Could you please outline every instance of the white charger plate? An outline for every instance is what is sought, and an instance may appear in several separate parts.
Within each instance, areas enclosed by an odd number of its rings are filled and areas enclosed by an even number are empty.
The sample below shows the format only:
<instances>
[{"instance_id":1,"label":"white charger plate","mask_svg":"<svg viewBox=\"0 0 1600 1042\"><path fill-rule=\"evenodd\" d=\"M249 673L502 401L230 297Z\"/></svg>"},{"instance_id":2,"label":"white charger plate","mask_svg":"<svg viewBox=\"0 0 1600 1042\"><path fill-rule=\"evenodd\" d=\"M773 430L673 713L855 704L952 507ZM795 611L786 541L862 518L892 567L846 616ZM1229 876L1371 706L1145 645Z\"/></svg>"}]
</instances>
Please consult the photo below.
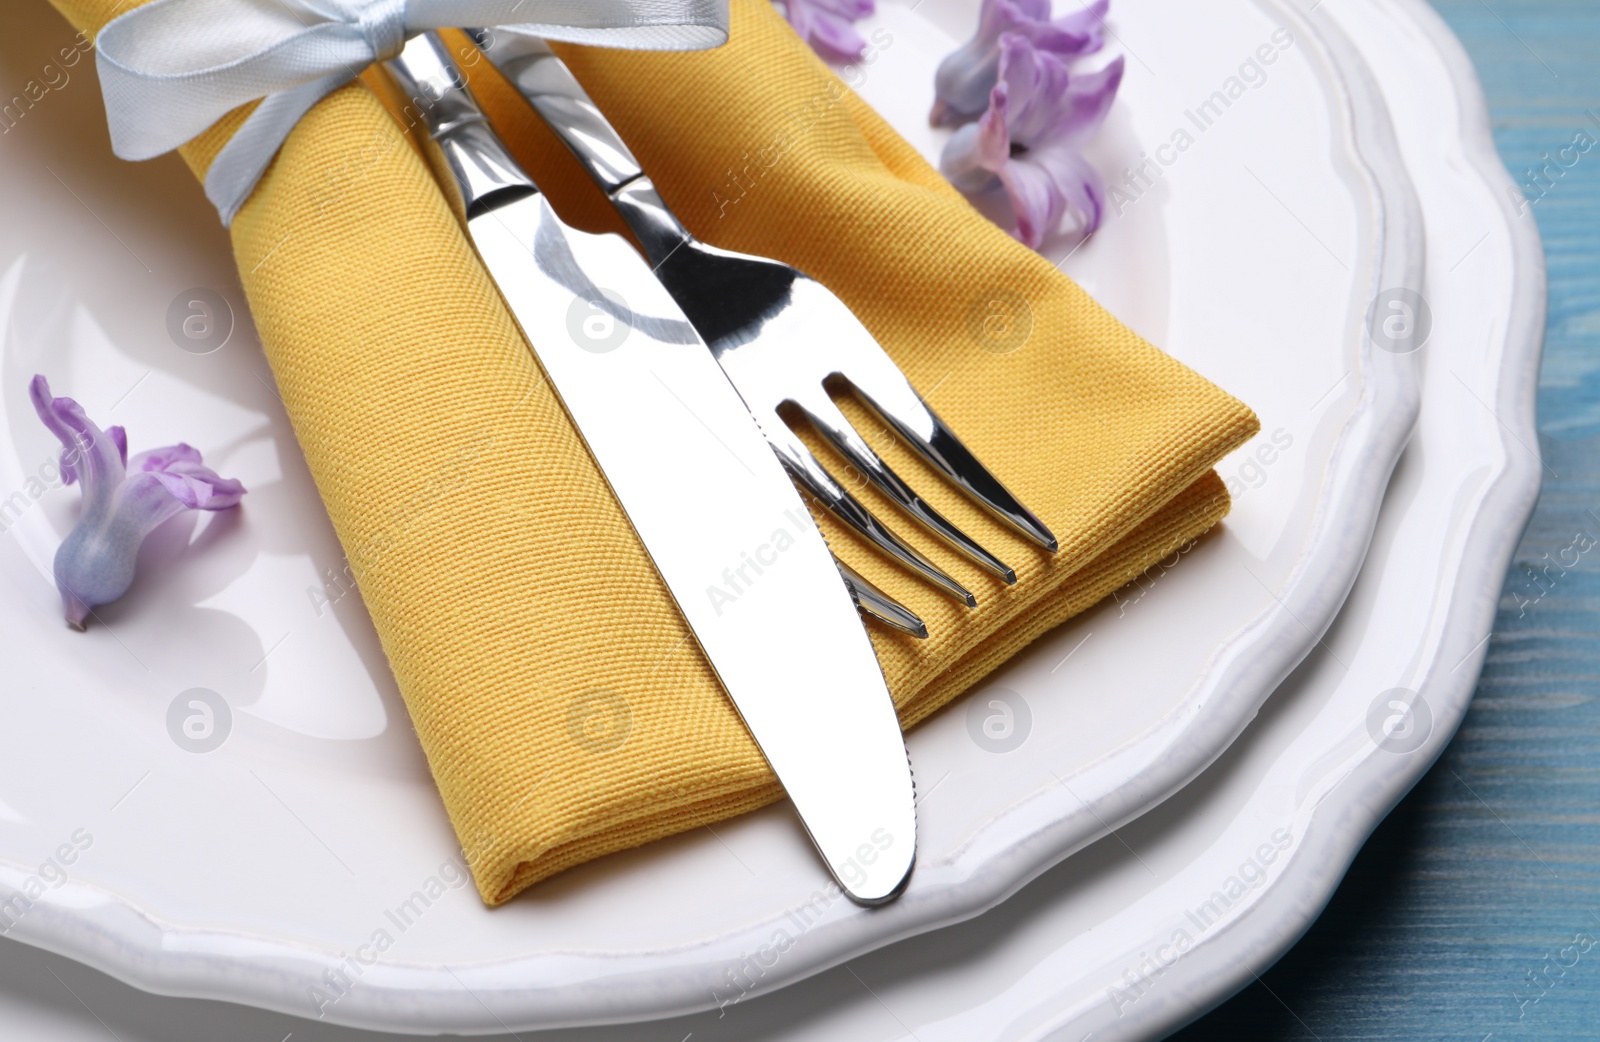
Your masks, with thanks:
<instances>
[{"instance_id":1,"label":"white charger plate","mask_svg":"<svg viewBox=\"0 0 1600 1042\"><path fill-rule=\"evenodd\" d=\"M1177 0L1122 0L1113 26L1134 67L1094 157L1103 169L1120 170L1172 135L1238 66L1288 25L1295 42L1277 53L1265 81L1225 110L1065 267L1136 329L1254 405L1267 433L1223 468L1240 495L1229 525L1169 568L1039 642L984 686L989 698L1005 688L1030 706L1032 734L1004 756L978 746L960 706L910 736L923 788L919 867L910 891L892 907L869 913L834 900L800 930L790 915L825 883L786 807L582 867L491 913L458 885L401 931L388 914L436 875L455 847L356 594L316 612L314 598L341 560L244 319L223 233L175 161L130 168L109 158L86 66L0 141L0 168L37 201L0 232L1 482L25 495L0 557L12 593L0 605L13 671L12 728L30 739L0 766L0 884L20 888L77 828L94 843L12 927L9 935L77 957L149 990L232 999L309 1015L329 969L360 977L320 1012L329 1020L410 1031L483 1031L654 1016L718 1003L728 970L787 930L790 942L762 985L795 979L889 941L978 913L1105 830L1168 797L1225 749L1330 621L1358 569L1389 472L1416 414L1418 358L1377 349L1365 333L1368 305L1381 289L1421 286L1421 223L1386 120L1357 59L1286 3L1228 0L1199 13ZM239 515L175 524L150 542L139 587L86 636L60 627L48 561L71 520L77 493L29 486L54 449L25 404L24 382L42 369L103 423L126 423L137 448L186 438L253 489ZM892 41L849 79L921 147L939 147L924 121L933 66L972 21L972 7L884 5L878 21ZM211 355L167 331L168 304L209 285L234 300L234 337ZM200 756L169 735L169 706L196 686L223 694L232 729L222 747ZM37 4L0 51L7 70L22 70L72 35ZM354 964L378 929L396 941L374 964Z\"/></svg>"},{"instance_id":2,"label":"white charger plate","mask_svg":"<svg viewBox=\"0 0 1600 1042\"><path fill-rule=\"evenodd\" d=\"M561 1033L564 1042L647 1042L691 1036L699 1042L1070 1042L1158 1038L1200 1015L1249 983L1300 937L1328 900L1368 834L1441 754L1466 712L1487 647L1506 570L1537 497L1541 474L1534 410L1545 310L1544 264L1537 227L1495 151L1488 111L1470 61L1446 25L1423 0L1346 0L1320 6L1371 66L1390 111L1427 219L1427 289L1434 317L1418 431L1396 470L1362 574L1318 651L1279 688L1243 735L1203 774L1168 801L1053 869L997 908L971 921L882 949L771 995L763 982L720 1018L714 1012L664 1022ZM329 1032L313 1042L355 1042L357 1035Z\"/></svg>"}]
</instances>

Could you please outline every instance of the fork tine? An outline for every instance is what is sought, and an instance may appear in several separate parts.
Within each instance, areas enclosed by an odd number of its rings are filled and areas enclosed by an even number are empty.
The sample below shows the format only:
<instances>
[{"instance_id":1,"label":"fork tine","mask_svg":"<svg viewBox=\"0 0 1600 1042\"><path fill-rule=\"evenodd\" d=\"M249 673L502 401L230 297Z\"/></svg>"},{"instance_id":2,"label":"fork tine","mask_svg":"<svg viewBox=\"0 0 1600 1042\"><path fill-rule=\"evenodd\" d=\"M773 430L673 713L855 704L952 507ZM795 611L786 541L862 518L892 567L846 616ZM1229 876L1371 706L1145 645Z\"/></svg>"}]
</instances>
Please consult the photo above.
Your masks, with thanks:
<instances>
[{"instance_id":1,"label":"fork tine","mask_svg":"<svg viewBox=\"0 0 1600 1042\"><path fill-rule=\"evenodd\" d=\"M972 593L882 523L834 479L804 444L779 417L774 416L772 422L762 424L769 441L790 473L832 513L898 562L970 607L976 607L977 602Z\"/></svg>"},{"instance_id":2,"label":"fork tine","mask_svg":"<svg viewBox=\"0 0 1600 1042\"><path fill-rule=\"evenodd\" d=\"M1058 541L1051 531L990 472L926 403L876 342L870 342L871 351L861 344L859 366L853 358L851 371L841 374L870 409L909 441L914 450L967 494L1023 536L1051 552L1058 552Z\"/></svg>"},{"instance_id":3,"label":"fork tine","mask_svg":"<svg viewBox=\"0 0 1600 1042\"><path fill-rule=\"evenodd\" d=\"M860 611L869 616L891 627L922 639L928 639L929 633L926 624L921 618L884 592L843 562L835 558L836 563Z\"/></svg>"},{"instance_id":4,"label":"fork tine","mask_svg":"<svg viewBox=\"0 0 1600 1042\"><path fill-rule=\"evenodd\" d=\"M1017 583L1015 572L944 517L906 484L865 442L826 393L808 396L797 403L825 438L891 500L949 545L981 567L1010 584Z\"/></svg>"}]
</instances>

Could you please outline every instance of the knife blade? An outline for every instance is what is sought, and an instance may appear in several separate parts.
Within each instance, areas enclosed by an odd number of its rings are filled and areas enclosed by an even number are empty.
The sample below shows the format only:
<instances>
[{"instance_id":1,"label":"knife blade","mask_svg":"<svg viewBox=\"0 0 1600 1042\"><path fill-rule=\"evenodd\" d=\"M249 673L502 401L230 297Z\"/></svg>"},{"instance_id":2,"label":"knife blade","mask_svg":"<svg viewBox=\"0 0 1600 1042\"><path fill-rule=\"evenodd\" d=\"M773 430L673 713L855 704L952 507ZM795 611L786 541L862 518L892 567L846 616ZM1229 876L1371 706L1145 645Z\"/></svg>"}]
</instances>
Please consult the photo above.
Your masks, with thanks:
<instances>
[{"instance_id":1,"label":"knife blade","mask_svg":"<svg viewBox=\"0 0 1600 1042\"><path fill-rule=\"evenodd\" d=\"M435 147L430 150L470 239L727 693L791 800L830 873L850 899L866 905L890 900L904 888L915 859L915 794L904 741L879 663L826 542L745 405L683 313L632 246L619 236L589 234L565 225L490 129L444 42L431 32L412 39L386 66L417 110Z\"/></svg>"}]
</instances>

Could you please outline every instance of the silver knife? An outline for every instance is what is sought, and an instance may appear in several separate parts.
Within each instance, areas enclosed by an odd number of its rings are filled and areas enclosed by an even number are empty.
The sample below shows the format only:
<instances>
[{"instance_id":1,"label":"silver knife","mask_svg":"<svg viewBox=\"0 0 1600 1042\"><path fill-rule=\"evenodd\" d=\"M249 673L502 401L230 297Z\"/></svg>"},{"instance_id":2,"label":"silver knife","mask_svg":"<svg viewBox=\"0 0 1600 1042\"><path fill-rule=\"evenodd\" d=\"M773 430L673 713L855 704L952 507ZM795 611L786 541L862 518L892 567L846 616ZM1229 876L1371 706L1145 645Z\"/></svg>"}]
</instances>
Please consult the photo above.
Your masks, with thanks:
<instances>
[{"instance_id":1,"label":"silver knife","mask_svg":"<svg viewBox=\"0 0 1600 1042\"><path fill-rule=\"evenodd\" d=\"M588 234L565 225L490 128L442 39L429 33L413 38L387 67L422 117L471 240L731 699L796 808L802 823L843 892L861 904L878 904L896 897L909 877L915 854L915 793L903 738L879 663L827 544L748 410L706 346L639 254L621 236Z\"/></svg>"}]
</instances>

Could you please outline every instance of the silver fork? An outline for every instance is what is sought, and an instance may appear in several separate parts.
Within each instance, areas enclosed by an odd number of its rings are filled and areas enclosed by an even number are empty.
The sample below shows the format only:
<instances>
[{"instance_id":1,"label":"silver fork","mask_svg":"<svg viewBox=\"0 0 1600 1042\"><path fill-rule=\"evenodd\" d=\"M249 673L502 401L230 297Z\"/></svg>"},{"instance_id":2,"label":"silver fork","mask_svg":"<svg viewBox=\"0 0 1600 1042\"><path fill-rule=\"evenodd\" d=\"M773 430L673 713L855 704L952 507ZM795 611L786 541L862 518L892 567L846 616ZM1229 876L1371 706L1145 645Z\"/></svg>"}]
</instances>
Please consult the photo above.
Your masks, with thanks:
<instances>
[{"instance_id":1,"label":"silver fork","mask_svg":"<svg viewBox=\"0 0 1600 1042\"><path fill-rule=\"evenodd\" d=\"M1054 535L1003 486L926 404L868 331L830 290L787 264L709 246L696 240L666 206L631 152L560 59L537 39L469 29L481 47L575 155L630 225L661 280L716 356L790 474L836 516L901 565L971 607L978 603L972 593L896 534L839 484L778 413L785 403L797 408L830 445L902 510L952 548L1007 584L1016 583L1015 572L927 503L870 448L836 406L825 384L839 378L920 456L1012 529L1053 553L1058 548ZM920 619L848 568L844 574L864 612L898 628L927 635Z\"/></svg>"}]
</instances>

